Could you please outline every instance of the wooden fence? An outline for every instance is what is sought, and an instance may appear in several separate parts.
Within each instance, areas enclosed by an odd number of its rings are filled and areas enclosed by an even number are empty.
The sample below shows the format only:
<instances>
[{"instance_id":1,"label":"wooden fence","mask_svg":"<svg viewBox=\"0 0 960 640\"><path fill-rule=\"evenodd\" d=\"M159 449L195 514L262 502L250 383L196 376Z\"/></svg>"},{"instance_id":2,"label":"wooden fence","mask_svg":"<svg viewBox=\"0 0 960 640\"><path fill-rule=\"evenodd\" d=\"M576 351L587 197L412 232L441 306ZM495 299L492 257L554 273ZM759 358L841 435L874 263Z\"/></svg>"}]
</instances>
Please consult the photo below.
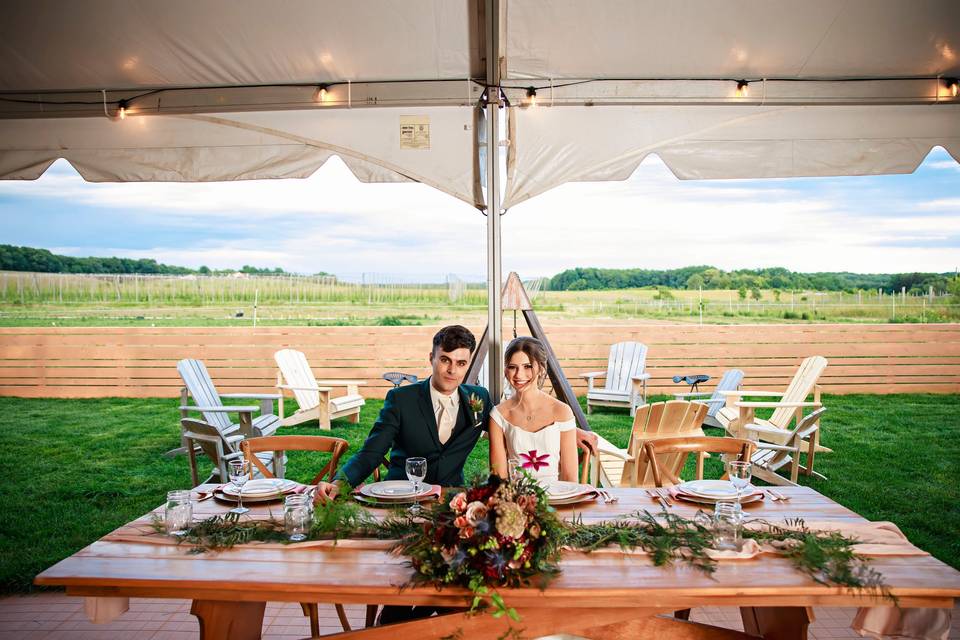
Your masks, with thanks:
<instances>
[{"instance_id":1,"label":"wooden fence","mask_svg":"<svg viewBox=\"0 0 960 640\"><path fill-rule=\"evenodd\" d=\"M318 378L360 378L369 382L362 392L369 397L382 397L390 387L380 374L396 370L427 376L430 340L437 327L349 327L172 328L0 328L0 395L27 397L176 397L181 384L174 365L181 357L203 359L222 392L271 391L275 380L274 351L288 347L304 350ZM547 334L576 392L585 392L581 372L604 370L610 343L632 339L649 345L648 366L653 392L664 393L685 390L670 379L677 374L704 373L716 376L733 366L745 370L747 388L783 390L803 357L819 354L828 358L829 365L820 383L828 393L960 393L960 324L911 325L907 324L862 325L842 324L694 326L645 324L625 326L546 326ZM483 327L471 327L479 335Z\"/></svg>"}]
</instances>

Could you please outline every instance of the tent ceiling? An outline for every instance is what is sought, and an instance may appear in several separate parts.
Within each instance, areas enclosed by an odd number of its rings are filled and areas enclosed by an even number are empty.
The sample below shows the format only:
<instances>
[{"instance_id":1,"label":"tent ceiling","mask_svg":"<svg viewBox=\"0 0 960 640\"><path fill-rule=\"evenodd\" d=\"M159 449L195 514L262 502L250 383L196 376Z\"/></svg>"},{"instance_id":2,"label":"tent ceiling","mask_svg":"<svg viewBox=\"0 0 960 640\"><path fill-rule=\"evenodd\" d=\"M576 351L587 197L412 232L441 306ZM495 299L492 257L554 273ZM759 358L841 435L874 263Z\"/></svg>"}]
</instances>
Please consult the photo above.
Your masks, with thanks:
<instances>
[{"instance_id":1,"label":"tent ceiling","mask_svg":"<svg viewBox=\"0 0 960 640\"><path fill-rule=\"evenodd\" d=\"M960 75L960 3L952 0L673 0L607 0L600 4L575 0L526 0L507 3L506 79L542 78L840 78Z\"/></svg>"},{"instance_id":2,"label":"tent ceiling","mask_svg":"<svg viewBox=\"0 0 960 640\"><path fill-rule=\"evenodd\" d=\"M196 87L391 80L435 80L483 77L479 50L481 38L476 2L437 0L365 0L361 3L311 0L285 0L282 4L257 0L82 0L4 0L0 38L0 91L63 91L173 87Z\"/></svg>"},{"instance_id":3,"label":"tent ceiling","mask_svg":"<svg viewBox=\"0 0 960 640\"><path fill-rule=\"evenodd\" d=\"M0 28L0 178L35 178L57 157L65 157L92 180L203 180L304 177L335 152L364 180L419 180L480 206L477 105L485 77L485 0L290 0L281 4L250 0L7 0ZM500 0L503 86L512 105L523 102L526 86L534 85L551 109L512 110L506 204L519 202L567 180L622 179L649 153L659 153L678 176L701 178L855 174L911 171L932 145L944 145L956 158L960 99L950 96L939 76L960 77L960 3L956 0L612 0ZM412 148L401 143L400 128L411 117L430 124L429 145ZM159 89L136 99L126 122L115 122L120 100ZM733 97L733 79L751 79L749 98ZM315 85L332 83L325 103L314 102Z\"/></svg>"}]
</instances>

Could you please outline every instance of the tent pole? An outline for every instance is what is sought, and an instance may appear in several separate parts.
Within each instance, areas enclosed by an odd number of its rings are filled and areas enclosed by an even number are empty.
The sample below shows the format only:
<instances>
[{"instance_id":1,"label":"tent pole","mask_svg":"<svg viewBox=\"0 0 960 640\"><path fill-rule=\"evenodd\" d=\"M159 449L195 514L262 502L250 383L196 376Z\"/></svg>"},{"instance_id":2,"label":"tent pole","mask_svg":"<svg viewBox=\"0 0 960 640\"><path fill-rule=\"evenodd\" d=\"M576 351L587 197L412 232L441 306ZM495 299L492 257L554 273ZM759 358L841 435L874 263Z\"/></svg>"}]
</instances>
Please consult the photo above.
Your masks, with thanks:
<instances>
[{"instance_id":1,"label":"tent pole","mask_svg":"<svg viewBox=\"0 0 960 640\"><path fill-rule=\"evenodd\" d=\"M486 137L487 251L488 315L487 350L489 359L487 387L494 402L499 402L502 393L503 367L502 342L502 308L501 291L502 287L500 193L499 156L500 102L500 0L485 0L485 15L487 107Z\"/></svg>"}]
</instances>

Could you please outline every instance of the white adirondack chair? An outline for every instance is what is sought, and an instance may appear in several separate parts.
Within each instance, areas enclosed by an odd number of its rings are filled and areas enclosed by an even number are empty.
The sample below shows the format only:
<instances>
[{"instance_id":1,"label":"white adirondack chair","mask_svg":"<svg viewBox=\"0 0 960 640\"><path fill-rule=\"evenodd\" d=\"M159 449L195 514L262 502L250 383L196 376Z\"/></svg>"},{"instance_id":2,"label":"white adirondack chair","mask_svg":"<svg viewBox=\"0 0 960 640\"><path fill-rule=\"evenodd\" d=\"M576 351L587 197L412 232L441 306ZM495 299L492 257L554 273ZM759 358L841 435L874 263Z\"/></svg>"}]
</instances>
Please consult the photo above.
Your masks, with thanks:
<instances>
[{"instance_id":1,"label":"white adirondack chair","mask_svg":"<svg viewBox=\"0 0 960 640\"><path fill-rule=\"evenodd\" d=\"M222 439L222 446L226 455L239 450L237 442L248 437L272 436L280 426L280 418L272 413L273 401L280 398L277 394L236 393L220 394L216 389L203 362L195 359L185 359L178 362L177 369L185 385L181 390L181 420L191 420L191 414L201 413L204 423L215 429ZM210 447L203 447L197 438L190 440L187 435L186 426L182 438L182 450L190 454L191 472L196 482L197 474L193 453L195 443L203 449L213 451ZM223 405L223 398L257 400L261 405ZM232 422L229 416L232 412L238 415L238 422ZM199 433L198 428L191 428L191 433ZM213 460L219 471L220 465L218 460ZM254 418L256 412L262 413Z\"/></svg>"},{"instance_id":2,"label":"white adirondack chair","mask_svg":"<svg viewBox=\"0 0 960 640\"><path fill-rule=\"evenodd\" d=\"M631 416L635 415L636 407L646 403L646 385L651 376L644 370L648 347L639 342L621 342L611 346L606 372L593 372L580 375L588 380L587 409L589 415L593 406L629 407ZM605 377L605 383L602 389L595 388L595 379L599 377Z\"/></svg>"},{"instance_id":3,"label":"white adirondack chair","mask_svg":"<svg viewBox=\"0 0 960 640\"><path fill-rule=\"evenodd\" d=\"M318 420L320 429L330 430L332 419L346 417L353 423L358 423L361 408L365 403L365 399L358 392L358 386L366 383L361 380L317 380L314 375L303 352L291 349L284 349L275 353L275 360L279 368L276 387L281 391L279 410L282 426L290 426L313 420ZM290 390L297 401L298 409L291 416L284 417L283 393ZM346 394L336 397L330 397L334 387L347 387Z\"/></svg>"},{"instance_id":4,"label":"white adirondack chair","mask_svg":"<svg viewBox=\"0 0 960 640\"><path fill-rule=\"evenodd\" d=\"M705 404L709 407L702 426L725 428L718 420L716 416L726 403L726 398L722 393L726 391L734 391L740 388L744 375L743 371L736 369L731 369L724 372L714 391L674 393L675 399L692 401Z\"/></svg>"}]
</instances>

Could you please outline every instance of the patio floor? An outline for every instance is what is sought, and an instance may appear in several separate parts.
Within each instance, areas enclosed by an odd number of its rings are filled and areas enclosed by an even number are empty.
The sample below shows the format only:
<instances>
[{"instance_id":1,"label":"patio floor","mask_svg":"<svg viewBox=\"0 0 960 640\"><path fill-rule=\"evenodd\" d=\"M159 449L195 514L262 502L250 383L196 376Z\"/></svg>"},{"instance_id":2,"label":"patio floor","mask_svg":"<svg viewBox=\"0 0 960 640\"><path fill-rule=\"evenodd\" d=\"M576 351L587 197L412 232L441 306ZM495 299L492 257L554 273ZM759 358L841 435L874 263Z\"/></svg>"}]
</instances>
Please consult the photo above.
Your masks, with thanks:
<instances>
[{"instance_id":1,"label":"patio floor","mask_svg":"<svg viewBox=\"0 0 960 640\"><path fill-rule=\"evenodd\" d=\"M192 640L198 637L198 622L189 612L190 600L131 599L129 610L110 624L95 625L86 620L81 598L69 597L61 593L43 593L34 595L0 598L0 640L70 639L89 640ZM297 603L268 603L264 619L264 640L291 640L309 637L309 626ZM827 640L859 637L848 627L856 609L850 608L816 608L816 620L810 627L810 640ZM691 620L742 630L738 609L734 608L707 607L693 610ZM342 631L332 606L320 606L321 633L331 633ZM362 605L346 605L346 611L354 628L362 628L365 609ZM949 636L950 640L960 640L960 604L953 611L953 626Z\"/></svg>"}]
</instances>

